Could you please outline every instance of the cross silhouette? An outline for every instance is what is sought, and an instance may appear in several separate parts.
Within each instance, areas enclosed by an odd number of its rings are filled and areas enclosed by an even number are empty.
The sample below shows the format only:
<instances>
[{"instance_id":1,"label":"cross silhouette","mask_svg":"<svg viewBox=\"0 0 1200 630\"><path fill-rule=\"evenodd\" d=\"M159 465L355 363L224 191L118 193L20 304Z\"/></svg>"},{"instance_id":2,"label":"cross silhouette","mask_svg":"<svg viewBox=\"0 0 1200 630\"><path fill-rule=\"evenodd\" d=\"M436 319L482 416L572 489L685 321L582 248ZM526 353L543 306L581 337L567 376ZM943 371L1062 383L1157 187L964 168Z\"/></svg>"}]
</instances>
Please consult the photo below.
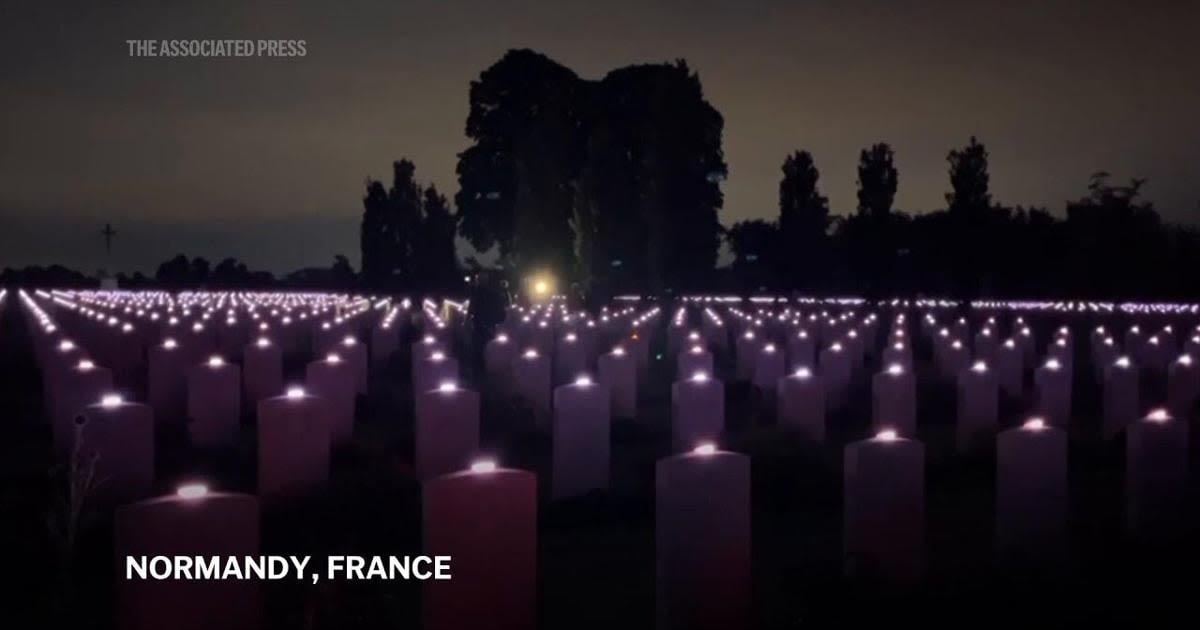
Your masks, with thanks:
<instances>
[{"instance_id":1,"label":"cross silhouette","mask_svg":"<svg viewBox=\"0 0 1200 630\"><path fill-rule=\"evenodd\" d=\"M111 254L111 246L113 237L116 235L116 231L112 228L111 224L106 224L101 233L105 237L106 254Z\"/></svg>"}]
</instances>

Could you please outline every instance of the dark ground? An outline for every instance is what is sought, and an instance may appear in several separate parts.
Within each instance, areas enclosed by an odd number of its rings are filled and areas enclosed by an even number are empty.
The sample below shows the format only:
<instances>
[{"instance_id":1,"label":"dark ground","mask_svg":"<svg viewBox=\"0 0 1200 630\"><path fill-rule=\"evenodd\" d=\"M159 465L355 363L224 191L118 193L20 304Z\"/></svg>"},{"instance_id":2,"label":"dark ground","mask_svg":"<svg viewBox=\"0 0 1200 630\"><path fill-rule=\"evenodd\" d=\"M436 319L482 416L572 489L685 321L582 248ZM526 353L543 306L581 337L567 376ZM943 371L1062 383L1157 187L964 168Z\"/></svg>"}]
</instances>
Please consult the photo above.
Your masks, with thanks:
<instances>
[{"instance_id":1,"label":"dark ground","mask_svg":"<svg viewBox=\"0 0 1200 630\"><path fill-rule=\"evenodd\" d=\"M967 457L954 452L954 389L925 377L920 381L919 437L927 446L927 578L920 587L887 587L844 578L841 572L841 447L868 434L870 393L862 377L847 409L831 417L828 445L808 445L770 425L745 385L728 386L726 419L732 431L722 446L753 456L754 626L772 628L858 626L883 620L927 627L1012 625L1075 627L1103 623L1194 625L1200 543L1196 536L1197 492L1190 491L1188 537L1165 549L1131 541L1122 531L1123 442L1103 443L1098 432L1098 391L1079 357L1070 448L1071 537L1067 563L1052 570L1016 572L997 567L992 546L995 459L989 452ZM612 492L539 506L542 628L638 628L654 624L653 464L669 452L669 364L656 359L642 400L639 420L614 423ZM18 301L9 296L0 326L0 510L9 594L17 594L15 627L112 628L112 556L110 515L92 512L85 521L72 555L47 523L62 512L56 505L63 481L50 456L48 428L41 419L40 385L20 318ZM326 489L286 508L263 515L263 553L300 554L414 554L420 551L419 488L410 475L412 417L405 352L373 379L371 396L361 401L354 445L335 454L333 480ZM409 628L418 625L420 600L418 583L324 583L317 586L271 582L266 585L267 618L275 628ZM484 397L484 444L504 465L532 469L544 480L549 470L549 443L517 405ZM216 488L254 492L253 432L246 429L238 454L205 458L189 452L176 436L160 435L158 470L164 492L185 474L202 472ZM1003 422L1016 424L1027 401L1007 401ZM922 378L932 373L927 348L918 347L917 368ZM1078 353L1086 348L1086 328L1075 327ZM297 375L301 364L291 360L288 370Z\"/></svg>"}]
</instances>

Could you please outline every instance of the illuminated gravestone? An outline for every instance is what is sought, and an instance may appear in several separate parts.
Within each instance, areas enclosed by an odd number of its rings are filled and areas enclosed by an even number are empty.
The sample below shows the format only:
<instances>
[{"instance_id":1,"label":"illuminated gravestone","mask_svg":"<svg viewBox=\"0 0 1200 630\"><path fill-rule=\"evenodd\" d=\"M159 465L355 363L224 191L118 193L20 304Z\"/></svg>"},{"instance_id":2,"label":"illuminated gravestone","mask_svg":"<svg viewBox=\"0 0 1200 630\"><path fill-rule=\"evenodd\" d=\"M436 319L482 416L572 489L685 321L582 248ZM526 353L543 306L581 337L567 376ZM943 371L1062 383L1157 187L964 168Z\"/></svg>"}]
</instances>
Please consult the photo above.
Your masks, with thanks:
<instances>
[{"instance_id":1,"label":"illuminated gravestone","mask_svg":"<svg viewBox=\"0 0 1200 630\"><path fill-rule=\"evenodd\" d=\"M1143 346L1145 341L1145 335L1140 326L1134 325L1127 329L1123 341L1123 346L1127 351L1134 352L1139 352Z\"/></svg>"},{"instance_id":2,"label":"illuminated gravestone","mask_svg":"<svg viewBox=\"0 0 1200 630\"><path fill-rule=\"evenodd\" d=\"M1001 562L1019 564L1040 564L1054 559L1062 553L1067 523L1068 482L1067 477L1067 435L1065 431L1051 426L1040 418L1032 418L1020 426L1001 432L997 439L997 480L996 535L997 551Z\"/></svg>"},{"instance_id":3,"label":"illuminated gravestone","mask_svg":"<svg viewBox=\"0 0 1200 630\"><path fill-rule=\"evenodd\" d=\"M349 442L353 436L356 388L354 370L336 353L331 353L322 360L310 362L306 367L305 384L307 390L325 400L325 408L331 437L335 446Z\"/></svg>"},{"instance_id":4,"label":"illuminated gravestone","mask_svg":"<svg viewBox=\"0 0 1200 630\"><path fill-rule=\"evenodd\" d=\"M185 340L181 344L190 364L202 361L216 352L217 348L215 335L212 329L202 322L193 323L187 331Z\"/></svg>"},{"instance_id":5,"label":"illuminated gravestone","mask_svg":"<svg viewBox=\"0 0 1200 630\"><path fill-rule=\"evenodd\" d=\"M421 370L422 364L436 354L438 354L447 359L451 358L451 354L448 348L433 335L424 335L421 340L413 343L411 349L411 358L412 370L415 379L417 373ZM429 388L423 382L421 387L415 389L415 391L424 391Z\"/></svg>"},{"instance_id":6,"label":"illuminated gravestone","mask_svg":"<svg viewBox=\"0 0 1200 630\"><path fill-rule=\"evenodd\" d=\"M463 469L479 450L480 418L480 401L478 393L458 387L453 381L445 381L432 391L417 393L415 429L415 467L417 478L423 480Z\"/></svg>"},{"instance_id":7,"label":"illuminated gravestone","mask_svg":"<svg viewBox=\"0 0 1200 630\"><path fill-rule=\"evenodd\" d=\"M751 460L744 455L717 450L712 443L705 443L684 454L663 458L656 463L655 514L656 548L657 615L659 628L702 629L748 628L751 597Z\"/></svg>"},{"instance_id":8,"label":"illuminated gravestone","mask_svg":"<svg viewBox=\"0 0 1200 630\"><path fill-rule=\"evenodd\" d=\"M1183 348L1183 353L1195 358L1200 357L1200 334L1195 334L1188 339Z\"/></svg>"},{"instance_id":9,"label":"illuminated gravestone","mask_svg":"<svg viewBox=\"0 0 1200 630\"><path fill-rule=\"evenodd\" d=\"M697 372L704 372L708 374L713 374L713 358L712 354L699 345L693 345L678 353L676 363L676 378L686 378Z\"/></svg>"},{"instance_id":10,"label":"illuminated gravestone","mask_svg":"<svg viewBox=\"0 0 1200 630\"><path fill-rule=\"evenodd\" d=\"M555 348L554 328L546 321L539 321L537 325L528 329L527 336L526 345L537 349L540 353L552 356Z\"/></svg>"},{"instance_id":11,"label":"illuminated gravestone","mask_svg":"<svg viewBox=\"0 0 1200 630\"><path fill-rule=\"evenodd\" d=\"M769 404L773 405L777 381L785 375L785 355L773 344L768 343L759 349L754 368L752 379L753 384L756 390Z\"/></svg>"},{"instance_id":12,"label":"illuminated gravestone","mask_svg":"<svg viewBox=\"0 0 1200 630\"><path fill-rule=\"evenodd\" d=\"M798 330L786 338L786 350L789 370L794 372L797 368L813 366L816 361L816 342L806 330Z\"/></svg>"},{"instance_id":13,"label":"illuminated gravestone","mask_svg":"<svg viewBox=\"0 0 1200 630\"><path fill-rule=\"evenodd\" d=\"M1190 354L1183 354L1174 361L1168 369L1167 382L1167 407L1174 415L1182 420L1186 421L1192 418L1197 402L1200 397L1200 368Z\"/></svg>"},{"instance_id":14,"label":"illuminated gravestone","mask_svg":"<svg viewBox=\"0 0 1200 630\"><path fill-rule=\"evenodd\" d=\"M675 449L682 449L703 441L712 441L718 438L724 429L724 384L705 373L699 372L686 379L678 380L672 384L672 443Z\"/></svg>"},{"instance_id":15,"label":"illuminated gravestone","mask_svg":"<svg viewBox=\"0 0 1200 630\"><path fill-rule=\"evenodd\" d=\"M912 373L899 364L892 364L872 378L873 426L876 431L892 429L903 435L915 435L917 426L916 395L916 383Z\"/></svg>"},{"instance_id":16,"label":"illuminated gravestone","mask_svg":"<svg viewBox=\"0 0 1200 630\"><path fill-rule=\"evenodd\" d=\"M369 343L370 364L372 369L382 369L399 349L399 332L396 326L387 322L371 327Z\"/></svg>"},{"instance_id":17,"label":"illuminated gravestone","mask_svg":"<svg viewBox=\"0 0 1200 630\"><path fill-rule=\"evenodd\" d=\"M187 376L187 427L192 444L204 448L232 446L237 438L241 411L241 371L238 366L227 362L220 356L214 355L204 362L189 369Z\"/></svg>"},{"instance_id":18,"label":"illuminated gravestone","mask_svg":"<svg viewBox=\"0 0 1200 630\"><path fill-rule=\"evenodd\" d=\"M74 434L76 430L75 418L85 407L99 400L113 389L112 375L108 369L97 366L90 360L82 359L74 366L63 372L57 380L52 400L51 425L55 449L60 454L68 453L73 446Z\"/></svg>"},{"instance_id":19,"label":"illuminated gravestone","mask_svg":"<svg viewBox=\"0 0 1200 630\"><path fill-rule=\"evenodd\" d=\"M548 419L551 411L551 392L552 384L550 359L546 354L535 348L529 348L515 359L512 368L516 394L530 406L540 427Z\"/></svg>"},{"instance_id":20,"label":"illuminated gravestone","mask_svg":"<svg viewBox=\"0 0 1200 630\"><path fill-rule=\"evenodd\" d=\"M824 384L829 407L838 407L844 402L851 378L851 365L850 360L840 343L835 342L821 352L820 358L819 371L822 382Z\"/></svg>"},{"instance_id":21,"label":"illuminated gravestone","mask_svg":"<svg viewBox=\"0 0 1200 630\"><path fill-rule=\"evenodd\" d=\"M1095 344L1093 351L1093 368L1097 381L1103 383L1104 378L1104 374L1107 368L1121 356L1115 344L1114 340L1109 336Z\"/></svg>"},{"instance_id":22,"label":"illuminated gravestone","mask_svg":"<svg viewBox=\"0 0 1200 630\"><path fill-rule=\"evenodd\" d=\"M265 399L259 402L257 417L258 439L258 490L261 497L280 497L303 491L328 479L331 444L331 419L324 398L308 394L300 387L289 387L284 395Z\"/></svg>"},{"instance_id":23,"label":"illuminated gravestone","mask_svg":"<svg viewBox=\"0 0 1200 630\"><path fill-rule=\"evenodd\" d=\"M942 360L943 377L951 382L957 382L958 375L970 367L971 359L970 354L966 347L960 340L954 339L946 346Z\"/></svg>"},{"instance_id":24,"label":"illuminated gravestone","mask_svg":"<svg viewBox=\"0 0 1200 630\"><path fill-rule=\"evenodd\" d=\"M1022 352L1015 339L1010 338L1004 341L998 348L995 355L995 364L997 380L1001 392L1011 398L1020 398L1024 396L1024 362Z\"/></svg>"},{"instance_id":25,"label":"illuminated gravestone","mask_svg":"<svg viewBox=\"0 0 1200 630\"><path fill-rule=\"evenodd\" d=\"M251 495L213 492L199 484L182 485L175 494L124 506L117 510L114 526L114 544L117 573L119 627L125 630L159 630L166 628L186 630L249 629L261 627L260 580L252 579L218 579L152 579L153 564L146 562L146 580L135 572L132 579L126 579L127 558L152 558L156 556L181 556L226 559L256 556L260 553L259 534L259 500Z\"/></svg>"},{"instance_id":26,"label":"illuminated gravestone","mask_svg":"<svg viewBox=\"0 0 1200 630\"><path fill-rule=\"evenodd\" d=\"M1141 539L1152 540L1171 539L1185 532L1189 437L1188 423L1173 418L1166 409L1158 409L1126 427L1126 524L1130 532Z\"/></svg>"},{"instance_id":27,"label":"illuminated gravestone","mask_svg":"<svg viewBox=\"0 0 1200 630\"><path fill-rule=\"evenodd\" d=\"M963 451L978 450L985 447L990 450L997 430L999 410L999 389L996 375L984 361L977 361L968 369L959 374L957 386L957 412L956 437L958 448Z\"/></svg>"},{"instance_id":28,"label":"illuminated gravestone","mask_svg":"<svg viewBox=\"0 0 1200 630\"><path fill-rule=\"evenodd\" d=\"M985 327L978 332L974 337L974 353L976 358L985 361L990 364L994 361L994 357L998 346L998 337L991 328Z\"/></svg>"},{"instance_id":29,"label":"illuminated gravestone","mask_svg":"<svg viewBox=\"0 0 1200 630\"><path fill-rule=\"evenodd\" d=\"M735 373L738 381L750 381L759 350L757 335L752 331L748 330L736 338L735 349Z\"/></svg>"},{"instance_id":30,"label":"illuminated gravestone","mask_svg":"<svg viewBox=\"0 0 1200 630\"><path fill-rule=\"evenodd\" d=\"M79 346L73 340L63 339L56 344L52 350L47 350L47 355L43 362L43 376L42 381L44 410L54 410L54 394L59 378L86 357Z\"/></svg>"},{"instance_id":31,"label":"illuminated gravestone","mask_svg":"<svg viewBox=\"0 0 1200 630\"><path fill-rule=\"evenodd\" d=\"M610 455L611 396L607 388L583 374L570 383L554 389L554 414L552 426L552 462L551 495L555 499L583 495L590 491L607 489L609 485Z\"/></svg>"},{"instance_id":32,"label":"illuminated gravestone","mask_svg":"<svg viewBox=\"0 0 1200 630\"><path fill-rule=\"evenodd\" d=\"M249 411L256 410L258 402L262 399L282 393L283 389L282 358L282 348L266 337L260 337L243 348L242 382L242 394L243 408Z\"/></svg>"},{"instance_id":33,"label":"illuminated gravestone","mask_svg":"<svg viewBox=\"0 0 1200 630\"><path fill-rule=\"evenodd\" d=\"M507 333L499 333L486 344L484 351L484 362L487 381L489 386L502 393L512 392L512 367L516 354L516 347Z\"/></svg>"},{"instance_id":34,"label":"illuminated gravestone","mask_svg":"<svg viewBox=\"0 0 1200 630\"><path fill-rule=\"evenodd\" d=\"M96 498L102 503L121 503L144 497L149 493L154 481L154 422L153 409L148 405L123 401L118 394L106 394L96 403L83 408L75 420L79 439L78 450L80 461L94 461L91 473L98 482L95 488Z\"/></svg>"},{"instance_id":35,"label":"illuminated gravestone","mask_svg":"<svg viewBox=\"0 0 1200 630\"><path fill-rule=\"evenodd\" d=\"M1157 375L1162 375L1166 370L1170 361L1170 352L1157 334L1146 339L1137 353L1139 364L1153 373Z\"/></svg>"},{"instance_id":36,"label":"illuminated gravestone","mask_svg":"<svg viewBox=\"0 0 1200 630\"><path fill-rule=\"evenodd\" d=\"M892 581L917 581L923 573L924 523L924 447L920 442L899 437L894 431L884 430L874 437L847 445L844 458L844 512L846 567L849 575Z\"/></svg>"},{"instance_id":37,"label":"illuminated gravestone","mask_svg":"<svg viewBox=\"0 0 1200 630\"><path fill-rule=\"evenodd\" d=\"M143 362L144 345L138 333L131 324L126 323L117 331L111 334L117 335L111 338L114 343L111 355L115 382L125 388L134 388L144 367Z\"/></svg>"},{"instance_id":38,"label":"illuminated gravestone","mask_svg":"<svg viewBox=\"0 0 1200 630\"><path fill-rule=\"evenodd\" d=\"M1066 426L1070 422L1072 402L1071 373L1058 360L1051 358L1035 370L1034 379L1036 394L1036 405L1039 412L1049 422L1057 426Z\"/></svg>"},{"instance_id":39,"label":"illuminated gravestone","mask_svg":"<svg viewBox=\"0 0 1200 630\"><path fill-rule=\"evenodd\" d=\"M777 384L777 420L780 426L797 431L814 442L823 442L825 438L826 396L823 383L808 367L799 367L791 374L780 379Z\"/></svg>"},{"instance_id":40,"label":"illuminated gravestone","mask_svg":"<svg viewBox=\"0 0 1200 630\"><path fill-rule=\"evenodd\" d=\"M598 367L598 380L608 388L612 397L612 404L611 409L613 417L632 419L637 416L637 381L636 366L633 360L622 346L617 346L610 352L600 356L597 361Z\"/></svg>"},{"instance_id":41,"label":"illuminated gravestone","mask_svg":"<svg viewBox=\"0 0 1200 630\"><path fill-rule=\"evenodd\" d=\"M345 336L332 352L337 354L349 367L354 377L355 390L356 394L366 395L369 381L369 364L368 349L353 336Z\"/></svg>"},{"instance_id":42,"label":"illuminated gravestone","mask_svg":"<svg viewBox=\"0 0 1200 630\"><path fill-rule=\"evenodd\" d=\"M587 356L584 346L580 342L578 336L572 332L565 335L560 339L555 349L554 362L554 383L561 384L570 382L578 375L586 370L587 364Z\"/></svg>"},{"instance_id":43,"label":"illuminated gravestone","mask_svg":"<svg viewBox=\"0 0 1200 630\"><path fill-rule=\"evenodd\" d=\"M1139 416L1139 378L1138 371L1127 357L1120 357L1104 368L1103 387L1103 433L1106 438L1111 438L1123 431L1126 425L1136 420Z\"/></svg>"},{"instance_id":44,"label":"illuminated gravestone","mask_svg":"<svg viewBox=\"0 0 1200 630\"><path fill-rule=\"evenodd\" d=\"M458 361L439 350L434 350L428 357L416 362L413 377L413 392L428 391L437 387L439 383L446 381L457 381L459 377L459 368Z\"/></svg>"},{"instance_id":45,"label":"illuminated gravestone","mask_svg":"<svg viewBox=\"0 0 1200 630\"><path fill-rule=\"evenodd\" d=\"M149 404L154 408L157 421L161 423L180 425L186 423L187 381L187 371L190 364L188 356L174 339L168 338L160 343L150 347L148 353L147 391Z\"/></svg>"},{"instance_id":46,"label":"illuminated gravestone","mask_svg":"<svg viewBox=\"0 0 1200 630\"><path fill-rule=\"evenodd\" d=\"M900 365L904 370L912 371L912 358L910 346L902 341L895 341L885 346L882 353L882 365Z\"/></svg>"},{"instance_id":47,"label":"illuminated gravestone","mask_svg":"<svg viewBox=\"0 0 1200 630\"><path fill-rule=\"evenodd\" d=\"M521 470L498 468L493 461L478 461L469 470L433 478L423 483L423 524L424 550L429 556L452 556L452 579L429 581L424 584L421 627L430 630L456 630L483 626L517 630L537 627L537 482L534 473Z\"/></svg>"}]
</instances>

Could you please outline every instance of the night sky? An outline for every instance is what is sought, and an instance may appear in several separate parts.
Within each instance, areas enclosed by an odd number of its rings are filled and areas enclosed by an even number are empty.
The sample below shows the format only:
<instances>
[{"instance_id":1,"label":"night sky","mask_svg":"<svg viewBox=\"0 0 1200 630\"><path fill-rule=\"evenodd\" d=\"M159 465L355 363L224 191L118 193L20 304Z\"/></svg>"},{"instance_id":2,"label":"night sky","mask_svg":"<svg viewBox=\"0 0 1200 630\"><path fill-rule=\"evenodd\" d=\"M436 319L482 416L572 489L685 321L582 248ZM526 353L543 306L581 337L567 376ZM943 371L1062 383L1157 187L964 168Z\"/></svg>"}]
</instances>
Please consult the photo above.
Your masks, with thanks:
<instances>
[{"instance_id":1,"label":"night sky","mask_svg":"<svg viewBox=\"0 0 1200 630\"><path fill-rule=\"evenodd\" d=\"M180 252L216 260L229 255L274 272L330 263L339 252L356 262L364 178L390 176L390 161L404 156L416 161L418 178L454 195L456 154L463 149L469 82L510 48L535 48L592 80L621 65L685 58L700 75L708 99L725 117L724 149L730 169L722 222L776 215L781 159L794 148L813 152L834 212L854 211L855 169L859 149L878 140L893 144L900 174L897 208L914 212L944 207L947 151L976 133L991 150L992 196L1004 204L1042 205L1061 213L1065 199L1083 196L1090 173L1108 169L1116 178L1147 177L1147 193L1167 220L1200 223L1200 2L1019 1L983 3L959 2L648 1L307 1L268 5L245 2L15 3L5 0L0 12L0 266L60 263L79 268L152 272L157 263ZM305 39L308 55L298 59L132 59L124 40L175 38ZM112 260L105 263L101 229L110 220L117 231Z\"/></svg>"}]
</instances>

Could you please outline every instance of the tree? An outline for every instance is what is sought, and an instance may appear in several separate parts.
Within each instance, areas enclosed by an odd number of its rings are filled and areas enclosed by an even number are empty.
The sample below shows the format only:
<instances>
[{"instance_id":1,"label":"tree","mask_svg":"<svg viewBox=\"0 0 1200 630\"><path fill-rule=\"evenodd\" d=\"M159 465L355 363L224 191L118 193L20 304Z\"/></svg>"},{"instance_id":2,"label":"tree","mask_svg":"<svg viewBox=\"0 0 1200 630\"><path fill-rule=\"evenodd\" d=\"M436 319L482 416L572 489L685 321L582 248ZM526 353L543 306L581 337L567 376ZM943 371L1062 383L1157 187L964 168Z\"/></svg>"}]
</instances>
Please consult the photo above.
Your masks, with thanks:
<instances>
[{"instance_id":1,"label":"tree","mask_svg":"<svg viewBox=\"0 0 1200 630\"><path fill-rule=\"evenodd\" d=\"M672 64L635 65L608 73L592 94L594 105L587 120L590 129L583 191L594 193L597 269L635 281L642 288L655 292L673 289L697 289L709 281L723 236L718 214L724 200L719 186L727 174L722 147L723 117L705 100L699 78L682 60Z\"/></svg>"},{"instance_id":2,"label":"tree","mask_svg":"<svg viewBox=\"0 0 1200 630\"><path fill-rule=\"evenodd\" d=\"M892 288L889 280L895 256L895 228L892 208L898 184L898 173L895 167L892 149L885 143L879 143L861 151L858 169L858 199L857 214L845 223L843 237L847 244L852 262L856 267L860 291L868 296L875 297L885 294Z\"/></svg>"},{"instance_id":3,"label":"tree","mask_svg":"<svg viewBox=\"0 0 1200 630\"><path fill-rule=\"evenodd\" d=\"M898 185L898 173L893 163L893 150L885 143L879 143L861 151L858 169L858 204L857 209L859 214L879 219L887 216L891 211Z\"/></svg>"},{"instance_id":4,"label":"tree","mask_svg":"<svg viewBox=\"0 0 1200 630\"><path fill-rule=\"evenodd\" d=\"M825 267L822 263L826 256L827 232L829 221L828 199L819 193L817 186L819 174L809 151L798 151L786 157L782 167L783 175L779 189L779 202L780 206L779 227L782 250L781 255L782 270L787 274L787 285L792 286L799 284L811 289L824 274ZM799 278L805 278L805 282L797 283Z\"/></svg>"},{"instance_id":5,"label":"tree","mask_svg":"<svg viewBox=\"0 0 1200 630\"><path fill-rule=\"evenodd\" d=\"M971 136L968 145L960 149L951 150L946 158L950 166L949 173L952 189L946 196L948 207L951 213L979 216L987 212L991 207L991 196L989 192L988 153L985 146L977 141L976 137Z\"/></svg>"},{"instance_id":6,"label":"tree","mask_svg":"<svg viewBox=\"0 0 1200 630\"><path fill-rule=\"evenodd\" d=\"M461 274L457 257L455 241L456 221L449 208L445 197L438 192L435 186L431 185L424 189L422 207L423 215L413 243L414 259L414 268L418 274L418 285L427 289L446 290L458 285Z\"/></svg>"},{"instance_id":7,"label":"tree","mask_svg":"<svg viewBox=\"0 0 1200 630\"><path fill-rule=\"evenodd\" d=\"M989 281L997 275L996 262L1000 253L998 246L1001 235L1001 223L992 208L992 200L989 192L988 153L984 145L971 135L967 146L949 151L947 158L952 191L946 194L951 235L944 245L949 254L949 266L954 279L954 293L965 299L973 298L981 289L981 285Z\"/></svg>"},{"instance_id":8,"label":"tree","mask_svg":"<svg viewBox=\"0 0 1200 630\"><path fill-rule=\"evenodd\" d=\"M1129 298L1160 293L1166 284L1168 237L1152 204L1141 199L1141 191L1146 181L1142 179L1132 179L1128 185L1118 186L1109 183L1110 175L1106 171L1092 174L1087 196L1066 205L1066 226L1071 247L1071 276L1077 280L1076 291L1084 296Z\"/></svg>"},{"instance_id":9,"label":"tree","mask_svg":"<svg viewBox=\"0 0 1200 630\"><path fill-rule=\"evenodd\" d=\"M726 239L734 256L732 270L742 291L770 290L777 288L779 282L777 272L782 242L780 229L775 223L759 219L737 222L726 232Z\"/></svg>"},{"instance_id":10,"label":"tree","mask_svg":"<svg viewBox=\"0 0 1200 630\"><path fill-rule=\"evenodd\" d=\"M540 54L527 50L511 50L499 61L484 71L470 87L470 111L465 132L475 143L460 155L458 170L460 190L456 197L463 234L476 248L485 249L498 244L504 265L521 269L548 268L562 275L574 269L574 242L572 228L574 186L583 146L577 99L581 82L573 72Z\"/></svg>"},{"instance_id":11,"label":"tree","mask_svg":"<svg viewBox=\"0 0 1200 630\"><path fill-rule=\"evenodd\" d=\"M414 235L420 226L422 209L421 188L414 179L415 167L411 161L403 159L393 163L393 181L390 190L385 190L381 182L368 179L361 232L361 245L363 277L369 287L376 288L406 286L412 283Z\"/></svg>"}]
</instances>

